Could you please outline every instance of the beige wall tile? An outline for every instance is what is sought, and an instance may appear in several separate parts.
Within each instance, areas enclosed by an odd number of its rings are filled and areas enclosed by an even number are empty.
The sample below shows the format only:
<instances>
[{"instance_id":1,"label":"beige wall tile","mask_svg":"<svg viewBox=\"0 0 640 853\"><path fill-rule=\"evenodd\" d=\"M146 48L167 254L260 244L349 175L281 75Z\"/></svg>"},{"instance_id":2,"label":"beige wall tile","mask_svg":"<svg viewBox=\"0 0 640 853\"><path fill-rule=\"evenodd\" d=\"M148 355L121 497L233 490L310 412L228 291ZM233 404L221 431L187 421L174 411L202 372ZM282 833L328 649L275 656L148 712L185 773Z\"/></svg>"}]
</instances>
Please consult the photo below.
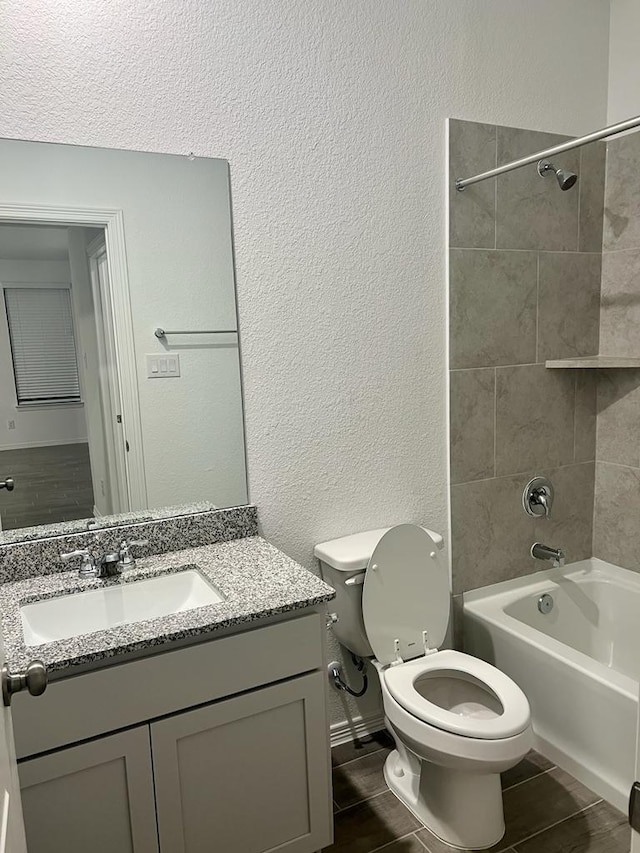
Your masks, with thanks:
<instances>
[{"instance_id":1,"label":"beige wall tile","mask_svg":"<svg viewBox=\"0 0 640 853\"><path fill-rule=\"evenodd\" d=\"M496 166L496 126L452 119L449 122L449 146L450 168L449 176L450 224L449 244L453 247L478 247L493 248L495 244L495 178L466 188L462 193L455 189L455 180L490 170Z\"/></svg>"},{"instance_id":2,"label":"beige wall tile","mask_svg":"<svg viewBox=\"0 0 640 853\"><path fill-rule=\"evenodd\" d=\"M450 364L451 368L486 367L501 364L521 364L535 361L536 335L537 258L534 252L502 252L479 250L452 249L450 253Z\"/></svg>"},{"instance_id":3,"label":"beige wall tile","mask_svg":"<svg viewBox=\"0 0 640 853\"><path fill-rule=\"evenodd\" d=\"M624 467L599 461L596 465L596 473L593 552L595 556L631 570L640 571L640 526L638 522L640 515L640 469Z\"/></svg>"},{"instance_id":4,"label":"beige wall tile","mask_svg":"<svg viewBox=\"0 0 640 853\"><path fill-rule=\"evenodd\" d=\"M531 165L500 176L497 180L496 248L556 250L576 251L578 246L579 191L577 186L565 192L561 191L554 177L550 175L543 178L538 175L536 165ZM545 148L567 141L569 137L514 128L497 127L498 164L506 163ZM580 155L578 151L571 151L554 158L554 165L567 168L577 173L580 165Z\"/></svg>"},{"instance_id":5,"label":"beige wall tile","mask_svg":"<svg viewBox=\"0 0 640 853\"><path fill-rule=\"evenodd\" d=\"M550 518L535 519L535 539L555 548L561 548L565 553L568 561L572 562L589 558L592 553L594 498L595 462L588 462L554 469L542 469L539 474L548 478L554 487L554 501ZM531 570L542 569L551 567L535 560L535 566Z\"/></svg>"},{"instance_id":6,"label":"beige wall tile","mask_svg":"<svg viewBox=\"0 0 640 853\"><path fill-rule=\"evenodd\" d=\"M580 201L579 228L579 251L600 253L602 249L605 181L606 153L606 144L602 142L596 142L588 145L580 149L580 160L578 186Z\"/></svg>"},{"instance_id":7,"label":"beige wall tile","mask_svg":"<svg viewBox=\"0 0 640 853\"><path fill-rule=\"evenodd\" d=\"M542 365L498 368L496 372L496 475L510 474L538 467L555 467L573 462L574 448L575 375L573 371L549 370Z\"/></svg>"},{"instance_id":8,"label":"beige wall tile","mask_svg":"<svg viewBox=\"0 0 640 853\"><path fill-rule=\"evenodd\" d=\"M574 458L575 462L593 461L596 457L596 423L597 401L597 378L596 371L590 370L577 370L576 376L575 419L574 442Z\"/></svg>"},{"instance_id":9,"label":"beige wall tile","mask_svg":"<svg viewBox=\"0 0 640 853\"><path fill-rule=\"evenodd\" d=\"M619 370L602 370L599 375L597 400L598 404L597 446L596 456L598 460L629 466L640 467L640 369L621 369Z\"/></svg>"},{"instance_id":10,"label":"beige wall tile","mask_svg":"<svg viewBox=\"0 0 640 853\"><path fill-rule=\"evenodd\" d=\"M495 370L491 368L453 371L450 374L450 432L451 478L452 482L463 482L494 476L494 427L495 405Z\"/></svg>"},{"instance_id":11,"label":"beige wall tile","mask_svg":"<svg viewBox=\"0 0 640 853\"><path fill-rule=\"evenodd\" d=\"M605 253L602 260L602 282L600 328L600 350L602 354L634 357L640 353L640 250Z\"/></svg>"},{"instance_id":12,"label":"beige wall tile","mask_svg":"<svg viewBox=\"0 0 640 853\"><path fill-rule=\"evenodd\" d=\"M603 246L605 250L640 248L640 195L638 191L638 176L640 172L640 136L635 133L609 142L607 156L607 176L605 198Z\"/></svg>"},{"instance_id":13,"label":"beige wall tile","mask_svg":"<svg viewBox=\"0 0 640 853\"><path fill-rule=\"evenodd\" d=\"M555 253L541 252L539 256L538 313L538 340L537 361L598 354L601 266L601 255L569 252Z\"/></svg>"},{"instance_id":14,"label":"beige wall tile","mask_svg":"<svg viewBox=\"0 0 640 853\"><path fill-rule=\"evenodd\" d=\"M451 486L452 538L452 557L454 593L458 593L529 573L535 570L529 551L535 539L535 521L524 513L521 500L523 488L534 473L527 473L514 477L504 477Z\"/></svg>"}]
</instances>

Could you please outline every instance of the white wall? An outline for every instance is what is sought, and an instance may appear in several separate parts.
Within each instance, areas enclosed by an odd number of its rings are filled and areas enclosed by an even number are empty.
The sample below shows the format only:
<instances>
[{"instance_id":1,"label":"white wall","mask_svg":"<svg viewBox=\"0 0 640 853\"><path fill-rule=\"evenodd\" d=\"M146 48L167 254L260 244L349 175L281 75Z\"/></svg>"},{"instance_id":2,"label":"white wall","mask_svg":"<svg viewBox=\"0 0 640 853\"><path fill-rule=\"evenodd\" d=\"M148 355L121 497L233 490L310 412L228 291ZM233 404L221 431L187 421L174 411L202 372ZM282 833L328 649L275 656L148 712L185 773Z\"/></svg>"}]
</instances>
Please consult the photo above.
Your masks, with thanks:
<instances>
[{"instance_id":1,"label":"white wall","mask_svg":"<svg viewBox=\"0 0 640 853\"><path fill-rule=\"evenodd\" d=\"M640 53L638 47L640 43L640 3L636 0L611 0L610 53L609 66L608 123L622 121L640 114Z\"/></svg>"},{"instance_id":2,"label":"white wall","mask_svg":"<svg viewBox=\"0 0 640 853\"><path fill-rule=\"evenodd\" d=\"M399 521L422 521L447 534L445 246L445 120L448 116L577 134L602 126L606 118L609 3L605 0L343 0L216 0L151 0L143 5L120 0L105 5L92 0L6 0L0 48L2 91L0 130L4 136L219 156L230 159L247 422L250 498L258 504L264 534L287 553L313 568L312 544L334 536ZM333 695L335 720L344 716L339 697Z\"/></svg>"},{"instance_id":3,"label":"white wall","mask_svg":"<svg viewBox=\"0 0 640 853\"><path fill-rule=\"evenodd\" d=\"M87 434L83 406L53 406L19 409L17 405L8 326L3 300L0 295L0 450L87 441ZM69 265L67 261L25 261L0 259L0 286L15 283L35 284L39 283L52 284L58 283L69 286L71 281ZM15 429L11 430L8 425L10 420L15 421Z\"/></svg>"}]
</instances>

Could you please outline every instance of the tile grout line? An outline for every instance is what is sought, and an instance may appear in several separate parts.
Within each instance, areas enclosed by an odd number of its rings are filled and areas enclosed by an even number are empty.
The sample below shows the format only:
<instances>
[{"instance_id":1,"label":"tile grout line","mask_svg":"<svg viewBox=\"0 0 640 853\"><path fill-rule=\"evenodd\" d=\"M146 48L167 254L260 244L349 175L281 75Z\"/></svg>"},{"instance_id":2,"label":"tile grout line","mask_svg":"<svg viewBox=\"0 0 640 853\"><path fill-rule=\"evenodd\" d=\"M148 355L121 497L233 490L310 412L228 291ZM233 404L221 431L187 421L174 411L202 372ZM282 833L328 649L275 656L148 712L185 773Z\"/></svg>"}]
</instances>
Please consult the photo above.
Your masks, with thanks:
<instances>
[{"instance_id":1,"label":"tile grout line","mask_svg":"<svg viewBox=\"0 0 640 853\"><path fill-rule=\"evenodd\" d=\"M498 393L497 384L497 368L494 368L494 418L493 429L494 433L493 450L493 479L495 479L497 475L497 391Z\"/></svg>"},{"instance_id":2,"label":"tile grout line","mask_svg":"<svg viewBox=\"0 0 640 853\"><path fill-rule=\"evenodd\" d=\"M381 846L373 848L366 853L380 853L391 846L397 843L408 839L415 836L420 844L424 844L421 839L417 838L416 833L419 830L414 830L410 832L391 840L387 842Z\"/></svg>"},{"instance_id":3,"label":"tile grout line","mask_svg":"<svg viewBox=\"0 0 640 853\"><path fill-rule=\"evenodd\" d=\"M540 348L539 343L539 328L540 324L539 320L540 306L540 253L539 250L536 254L536 322L535 345L535 354L536 364L539 363L539 352Z\"/></svg>"},{"instance_id":4,"label":"tile grout line","mask_svg":"<svg viewBox=\"0 0 640 853\"><path fill-rule=\"evenodd\" d=\"M580 809L549 825L509 845L518 852L517 847L540 835L581 814L591 809L603 801L602 799L598 799L596 802L592 803L584 808Z\"/></svg>"},{"instance_id":5,"label":"tile grout line","mask_svg":"<svg viewBox=\"0 0 640 853\"><path fill-rule=\"evenodd\" d=\"M456 251L485 252L490 253L496 252L513 253L517 252L524 253L559 254L582 255L600 255L602 252L594 251L581 251L557 249L521 248L507 247L501 248L486 247L478 246L474 247L470 246L460 246L450 245L449 249ZM607 253L640 251L640 247L627 249L608 250Z\"/></svg>"},{"instance_id":6,"label":"tile grout line","mask_svg":"<svg viewBox=\"0 0 640 853\"><path fill-rule=\"evenodd\" d=\"M522 471L518 471L504 474L496 474L495 476L460 482L451 482L451 487L463 486L503 479L528 475L534 473L537 468L531 468ZM566 463L558 465L540 466L543 470L552 471L586 465L593 465L596 461L627 468L633 468L633 466L623 465L619 463L608 462L592 459L583 461ZM640 471L640 467L633 469Z\"/></svg>"},{"instance_id":7,"label":"tile grout line","mask_svg":"<svg viewBox=\"0 0 640 853\"><path fill-rule=\"evenodd\" d=\"M578 385L578 371L575 371L576 374L574 378L574 394L573 417L573 462L576 463L577 431L577 426L578 422L577 413Z\"/></svg>"},{"instance_id":8,"label":"tile grout line","mask_svg":"<svg viewBox=\"0 0 640 853\"><path fill-rule=\"evenodd\" d=\"M518 787L549 773L552 771L557 769L557 766L554 766L533 775L502 789L503 793Z\"/></svg>"},{"instance_id":9,"label":"tile grout line","mask_svg":"<svg viewBox=\"0 0 640 853\"><path fill-rule=\"evenodd\" d=\"M339 813L343 813L357 806L361 805L379 797L386 793L390 793L390 789L386 788L384 790L370 796L357 801L339 809Z\"/></svg>"},{"instance_id":10,"label":"tile grout line","mask_svg":"<svg viewBox=\"0 0 640 853\"><path fill-rule=\"evenodd\" d=\"M380 747L380 748L367 753L364 755L353 758L332 767L332 770L336 770L341 767L351 764L356 761L359 761L363 759L374 755L387 749L387 747Z\"/></svg>"}]
</instances>

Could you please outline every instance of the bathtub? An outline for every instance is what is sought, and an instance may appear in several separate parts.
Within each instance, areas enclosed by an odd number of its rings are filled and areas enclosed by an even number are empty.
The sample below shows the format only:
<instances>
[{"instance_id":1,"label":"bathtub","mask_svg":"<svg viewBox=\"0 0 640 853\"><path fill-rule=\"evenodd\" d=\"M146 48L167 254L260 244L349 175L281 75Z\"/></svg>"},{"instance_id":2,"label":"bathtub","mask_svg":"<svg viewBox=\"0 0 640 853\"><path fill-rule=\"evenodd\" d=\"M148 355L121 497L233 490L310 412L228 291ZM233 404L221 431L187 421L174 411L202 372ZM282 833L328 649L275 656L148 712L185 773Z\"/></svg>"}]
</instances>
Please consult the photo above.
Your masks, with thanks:
<instances>
[{"instance_id":1,"label":"bathtub","mask_svg":"<svg viewBox=\"0 0 640 853\"><path fill-rule=\"evenodd\" d=\"M634 777L640 672L640 575L594 558L466 593L464 597L464 650L497 666L522 688L530 701L536 748L619 809L626 811L629 793ZM538 600L545 592L553 598L553 608L546 614L538 610Z\"/></svg>"}]
</instances>

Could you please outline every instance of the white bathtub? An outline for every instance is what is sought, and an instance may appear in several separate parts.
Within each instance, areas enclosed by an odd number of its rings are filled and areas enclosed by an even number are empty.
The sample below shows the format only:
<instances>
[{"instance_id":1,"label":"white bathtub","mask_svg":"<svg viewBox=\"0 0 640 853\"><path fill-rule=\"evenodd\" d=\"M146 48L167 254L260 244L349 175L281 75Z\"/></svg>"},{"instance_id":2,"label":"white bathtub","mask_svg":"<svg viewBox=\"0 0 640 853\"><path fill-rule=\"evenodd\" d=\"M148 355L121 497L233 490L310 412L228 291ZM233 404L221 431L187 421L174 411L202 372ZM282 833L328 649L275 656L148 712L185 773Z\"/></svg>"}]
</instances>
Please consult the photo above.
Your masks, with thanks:
<instances>
[{"instance_id":1,"label":"white bathtub","mask_svg":"<svg viewBox=\"0 0 640 853\"><path fill-rule=\"evenodd\" d=\"M509 675L524 691L531 705L536 748L621 810L626 811L629 792L634 777L636 734L640 672L640 575L594 558L477 590L464 595L464 650L492 663ZM554 598L554 607L546 616L538 610L538 598L545 592Z\"/></svg>"}]
</instances>

